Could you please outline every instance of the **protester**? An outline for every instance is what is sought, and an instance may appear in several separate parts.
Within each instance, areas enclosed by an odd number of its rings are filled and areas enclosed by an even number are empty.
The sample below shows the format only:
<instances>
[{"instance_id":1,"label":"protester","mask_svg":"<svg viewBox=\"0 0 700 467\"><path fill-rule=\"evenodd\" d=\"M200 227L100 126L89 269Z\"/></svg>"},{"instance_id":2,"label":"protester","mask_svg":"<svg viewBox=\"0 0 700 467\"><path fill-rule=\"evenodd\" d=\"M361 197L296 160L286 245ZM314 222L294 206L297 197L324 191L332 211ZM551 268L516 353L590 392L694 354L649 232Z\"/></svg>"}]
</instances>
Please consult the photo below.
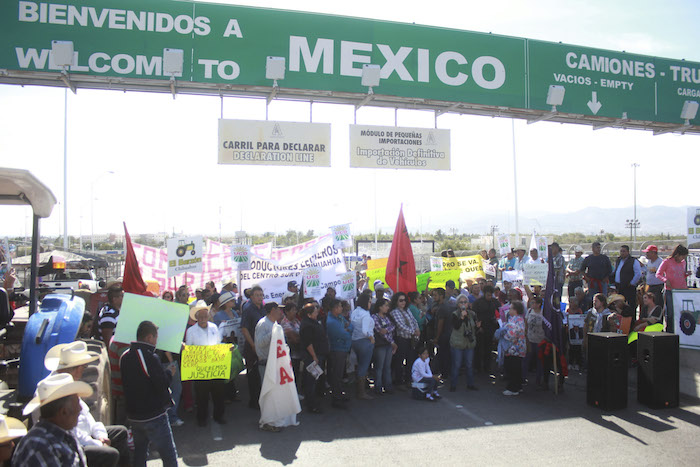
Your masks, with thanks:
<instances>
[{"instance_id":1,"label":"protester","mask_svg":"<svg viewBox=\"0 0 700 467\"><path fill-rule=\"evenodd\" d=\"M95 421L86 403L81 398L80 403L80 412L77 425L71 432L82 446L86 456L88 466L103 466L130 465L129 450L127 444L127 428L120 425L105 426L103 423ZM80 381L87 364L99 359L99 355L88 351L87 345L83 340L67 344L60 344L53 347L46 354L44 362L46 368L58 374L68 374L76 381Z\"/></svg>"},{"instance_id":2,"label":"protester","mask_svg":"<svg viewBox=\"0 0 700 467\"><path fill-rule=\"evenodd\" d=\"M117 283L109 287L107 294L107 302L98 313L98 327L101 339L106 344L108 344L115 331L117 324L124 294L121 283Z\"/></svg>"},{"instance_id":3,"label":"protester","mask_svg":"<svg viewBox=\"0 0 700 467\"><path fill-rule=\"evenodd\" d=\"M375 379L374 392L380 396L384 393L393 394L392 365L391 367L392 357L397 351L398 347L395 341L395 325L389 317L390 304L388 300L381 299L374 305L377 311L372 317L374 321L374 338L375 342L373 354L374 358Z\"/></svg>"},{"instance_id":4,"label":"protester","mask_svg":"<svg viewBox=\"0 0 700 467\"><path fill-rule=\"evenodd\" d=\"M424 297L419 292L415 291L416 292L409 292L407 295L409 303L409 309L417 323L420 331L420 343L424 345L425 341L425 331L427 319L426 315L427 313L427 308Z\"/></svg>"},{"instance_id":5,"label":"protester","mask_svg":"<svg viewBox=\"0 0 700 467\"><path fill-rule=\"evenodd\" d=\"M330 350L329 357L329 377L332 394L332 407L342 409L346 409L347 398L344 393L342 386L342 380L346 365L347 356L351 349L353 326L343 315L343 303L336 300L330 303L330 313L327 318L326 325Z\"/></svg>"},{"instance_id":6,"label":"protester","mask_svg":"<svg viewBox=\"0 0 700 467\"><path fill-rule=\"evenodd\" d=\"M451 307L452 310L456 308L456 283L452 280L448 280L445 284L445 293L447 305Z\"/></svg>"},{"instance_id":7,"label":"protester","mask_svg":"<svg viewBox=\"0 0 700 467\"><path fill-rule=\"evenodd\" d=\"M526 251L524 247L517 247L515 250L516 257L514 262L513 269L517 271L524 271L524 265L530 262L530 258L526 255Z\"/></svg>"},{"instance_id":8,"label":"protester","mask_svg":"<svg viewBox=\"0 0 700 467\"><path fill-rule=\"evenodd\" d=\"M613 274L616 288L619 293L624 296L626 301L633 310L636 310L637 305L636 300L636 288L638 283L642 276L642 271L641 266L638 260L630 255L629 246L623 244L620 248L620 254L616 262Z\"/></svg>"},{"instance_id":9,"label":"protester","mask_svg":"<svg viewBox=\"0 0 700 467\"><path fill-rule=\"evenodd\" d=\"M0 414L0 465L9 465L9 464L15 444L14 440L24 436L27 434L27 430L24 424L19 420L15 418L5 416Z\"/></svg>"},{"instance_id":10,"label":"protester","mask_svg":"<svg viewBox=\"0 0 700 467\"><path fill-rule=\"evenodd\" d=\"M94 317L89 311L85 311L81 323L78 333L78 337L84 339L88 339L92 338L93 332L93 327Z\"/></svg>"},{"instance_id":11,"label":"protester","mask_svg":"<svg viewBox=\"0 0 700 467\"><path fill-rule=\"evenodd\" d=\"M163 292L161 297L163 300L172 302L174 301L174 297L172 292L169 290L167 290Z\"/></svg>"},{"instance_id":12,"label":"protester","mask_svg":"<svg viewBox=\"0 0 700 467\"><path fill-rule=\"evenodd\" d=\"M467 388L471 390L477 389L474 384L473 369L473 365L474 349L476 345L476 334L477 330L476 325L476 313L468 308L469 301L464 294L460 294L457 298L457 308L452 314L452 329L450 337L451 361L450 392L456 391L459 373L463 362L466 369Z\"/></svg>"},{"instance_id":13,"label":"protester","mask_svg":"<svg viewBox=\"0 0 700 467\"><path fill-rule=\"evenodd\" d=\"M493 375L491 366L491 362L493 347L493 335L498 326L495 316L500 304L493 296L494 290L490 285L484 288L484 296L476 300L472 305L472 309L476 315L477 337L477 346L475 351L476 361L475 366L477 370L489 375Z\"/></svg>"},{"instance_id":14,"label":"protester","mask_svg":"<svg viewBox=\"0 0 700 467\"><path fill-rule=\"evenodd\" d=\"M568 277L568 283L567 288L569 297L573 297L575 293L576 288L583 287L583 275L581 270L584 259L582 255L584 249L579 245L574 245L574 258L571 259L566 267L566 277Z\"/></svg>"},{"instance_id":15,"label":"protester","mask_svg":"<svg viewBox=\"0 0 700 467\"><path fill-rule=\"evenodd\" d=\"M612 266L608 257L601 253L601 245L599 241L592 244L592 255L587 256L583 261L580 270L584 273L584 277L588 285L588 293L590 297L597 293L601 293L607 296L609 283L609 277L612 272Z\"/></svg>"},{"instance_id":16,"label":"protester","mask_svg":"<svg viewBox=\"0 0 700 467\"><path fill-rule=\"evenodd\" d=\"M441 376L446 378L451 369L451 359L449 345L449 341L451 333L451 314L453 309L448 303L445 289L440 288L436 288L431 291L434 305L437 306L437 313L434 319L436 323L436 341L438 366Z\"/></svg>"},{"instance_id":17,"label":"protester","mask_svg":"<svg viewBox=\"0 0 700 467\"><path fill-rule=\"evenodd\" d=\"M510 344L505 353L504 367L506 376L508 383L502 394L509 396L518 395L522 389L522 360L526 354L526 342L524 318L524 304L518 300L511 303L508 321L502 329L502 333L501 338Z\"/></svg>"},{"instance_id":18,"label":"protester","mask_svg":"<svg viewBox=\"0 0 700 467\"><path fill-rule=\"evenodd\" d=\"M663 306L663 292L664 282L656 277L656 273L661 265L663 261L658 255L658 246L651 244L644 251L647 261L644 269L645 275L646 291L654 294L656 304Z\"/></svg>"},{"instance_id":19,"label":"protester","mask_svg":"<svg viewBox=\"0 0 700 467\"><path fill-rule=\"evenodd\" d=\"M131 426L134 443L133 465L141 467L146 465L149 442L155 444L165 467L177 466L177 453L168 418L167 411L173 404L170 394L169 387L172 371L164 371L154 352L158 337L158 329L151 321L144 321L139 324L136 334L137 341L131 343L130 348L122 355L120 363L126 399L126 410Z\"/></svg>"},{"instance_id":20,"label":"protester","mask_svg":"<svg viewBox=\"0 0 700 467\"><path fill-rule=\"evenodd\" d=\"M593 297L593 306L586 314L584 321L584 341L583 345L584 355L586 355L588 344L588 334L592 332L604 332L609 331L609 323L607 319L611 312L607 307L607 297L600 292Z\"/></svg>"},{"instance_id":21,"label":"protester","mask_svg":"<svg viewBox=\"0 0 700 467\"><path fill-rule=\"evenodd\" d=\"M542 387L543 368L542 363L538 357L538 346L545 338L542 308L543 300L539 297L533 297L528 303L529 309L526 318L527 350L527 357L524 367L527 371L524 372L525 376L535 362L536 368L536 378L535 382L537 386Z\"/></svg>"},{"instance_id":22,"label":"protester","mask_svg":"<svg viewBox=\"0 0 700 467\"><path fill-rule=\"evenodd\" d=\"M242 306L241 332L245 340L245 345L243 355L246 367L246 375L249 392L249 407L255 409L259 409L259 400L261 385L261 375L259 370L257 353L255 343L255 331L257 323L266 315L262 307L264 294L262 288L256 285L250 289L250 299ZM264 359L267 359L266 353Z\"/></svg>"},{"instance_id":23,"label":"protester","mask_svg":"<svg viewBox=\"0 0 700 467\"><path fill-rule=\"evenodd\" d=\"M36 395L25 407L23 415L31 414L38 406L40 413L40 420L27 433L20 441L12 457L12 465L22 467L49 466L78 466L85 467L87 463L83 449L78 441L71 433L78 423L81 410L80 405L80 397L90 397L94 392L87 383L74 381L70 374L52 374L38 382Z\"/></svg>"},{"instance_id":24,"label":"protester","mask_svg":"<svg viewBox=\"0 0 700 467\"><path fill-rule=\"evenodd\" d=\"M197 406L197 420L200 427L206 426L209 415L209 400L211 395L213 406L213 421L219 424L226 424L225 415L225 379L211 379L194 381L194 387ZM208 321L209 307L204 301L196 301L190 309L190 318L196 320L196 324L188 328L185 340L186 345L206 346L217 345L221 343L221 335L216 324Z\"/></svg>"},{"instance_id":25,"label":"protester","mask_svg":"<svg viewBox=\"0 0 700 467\"><path fill-rule=\"evenodd\" d=\"M420 331L417 322L411 313L408 308L408 298L406 294L402 292L397 292L392 296L390 308L391 309L390 316L395 325L395 337L394 341L397 347L392 359L391 363L393 386L398 387L406 384L410 385L410 369L409 367L416 357L414 349L418 344L420 337Z\"/></svg>"},{"instance_id":26,"label":"protester","mask_svg":"<svg viewBox=\"0 0 700 467\"><path fill-rule=\"evenodd\" d=\"M656 277L665 284L665 300L667 316L673 316L673 305L671 297L671 290L679 290L687 289L687 277L692 274L687 270L686 259L689 253L688 249L682 245L678 245L674 250L671 256L663 260L656 273Z\"/></svg>"},{"instance_id":27,"label":"protester","mask_svg":"<svg viewBox=\"0 0 700 467\"><path fill-rule=\"evenodd\" d=\"M302 309L302 318L299 331L300 343L304 364L306 368L303 375L304 401L309 412L317 414L323 413L318 395L317 383L320 384L319 376L314 376L308 369L313 363L319 370L324 370L329 351L329 344L326 332L319 321L319 308L313 304L307 304Z\"/></svg>"},{"instance_id":28,"label":"protester","mask_svg":"<svg viewBox=\"0 0 700 467\"><path fill-rule=\"evenodd\" d=\"M634 331L643 331L647 326L658 323L663 323L663 308L655 303L656 297L654 293L650 292L646 292L643 296L643 305L640 312L640 318L635 324Z\"/></svg>"},{"instance_id":29,"label":"protester","mask_svg":"<svg viewBox=\"0 0 700 467\"><path fill-rule=\"evenodd\" d=\"M370 293L363 292L357 300L355 309L351 312L351 321L353 326L352 341L352 348L357 357L357 397L360 399L373 399L372 396L366 393L366 378L373 352L375 342L374 337L374 321L370 314L369 309L371 297Z\"/></svg>"},{"instance_id":30,"label":"protester","mask_svg":"<svg viewBox=\"0 0 700 467\"><path fill-rule=\"evenodd\" d=\"M417 351L419 356L414 362L412 366L412 379L414 386L417 384L425 386L425 400L434 401L441 398L437 390L439 381L441 375L433 375L430 365L429 350L426 348L420 347Z\"/></svg>"},{"instance_id":31,"label":"protester","mask_svg":"<svg viewBox=\"0 0 700 467\"><path fill-rule=\"evenodd\" d=\"M488 258L487 260L489 264L494 267L494 270L497 270L499 261L497 257L497 253L495 249L491 248L488 252ZM496 275L493 275L487 272L486 279L495 283L497 279Z\"/></svg>"},{"instance_id":32,"label":"protester","mask_svg":"<svg viewBox=\"0 0 700 467\"><path fill-rule=\"evenodd\" d=\"M295 381L299 381L298 374L302 359L302 355L300 339L300 327L301 321L298 315L297 304L287 303L283 308L284 316L281 323L287 344L290 348L290 356L295 377Z\"/></svg>"},{"instance_id":33,"label":"protester","mask_svg":"<svg viewBox=\"0 0 700 467\"><path fill-rule=\"evenodd\" d=\"M515 258L513 249L509 250L506 255L506 256L501 258L499 269L500 272L514 270L516 258Z\"/></svg>"},{"instance_id":34,"label":"protester","mask_svg":"<svg viewBox=\"0 0 700 467\"><path fill-rule=\"evenodd\" d=\"M560 297L562 292L565 279L565 262L564 258L562 254L562 250L557 242L553 242L551 245L552 258L554 271L555 281L555 288Z\"/></svg>"},{"instance_id":35,"label":"protester","mask_svg":"<svg viewBox=\"0 0 700 467\"><path fill-rule=\"evenodd\" d=\"M574 291L574 295L578 302L580 307L584 312L588 310L593 307L593 299L587 295L582 287L577 287Z\"/></svg>"}]
</instances>

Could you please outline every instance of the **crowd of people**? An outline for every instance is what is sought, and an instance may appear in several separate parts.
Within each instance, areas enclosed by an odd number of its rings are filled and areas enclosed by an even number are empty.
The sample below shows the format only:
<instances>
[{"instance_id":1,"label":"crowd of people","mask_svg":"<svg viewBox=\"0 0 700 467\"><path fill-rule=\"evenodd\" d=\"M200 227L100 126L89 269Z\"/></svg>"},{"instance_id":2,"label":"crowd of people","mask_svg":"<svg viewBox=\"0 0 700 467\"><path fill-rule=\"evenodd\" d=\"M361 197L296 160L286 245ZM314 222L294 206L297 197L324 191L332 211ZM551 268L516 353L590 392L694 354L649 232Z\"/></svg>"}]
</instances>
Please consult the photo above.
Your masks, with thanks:
<instances>
[{"instance_id":1,"label":"crowd of people","mask_svg":"<svg viewBox=\"0 0 700 467\"><path fill-rule=\"evenodd\" d=\"M357 299L350 301L338 300L332 287L321 300L304 297L295 281L290 281L280 303L264 300L264 290L258 285L239 293L233 280L223 281L220 291L212 281L192 295L186 286L162 293L162 299L189 305L190 317L182 346L230 343L243 351L250 408L258 410L274 327L281 326L289 350L299 399L309 414L323 413L326 396L334 409L347 410L352 395L345 391L353 384L356 399L370 400L404 392L419 400L434 401L441 398L440 389L478 391L475 373L505 381L504 396L520 395L526 384L545 391L551 373L566 376L569 366L584 371L588 333L606 331L629 333L663 321L670 307L668 291L686 288L688 250L680 245L663 261L654 244L645 249L645 264L630 255L629 247L623 245L614 264L594 242L591 255L584 258L582 247L574 248L575 256L566 262L557 243L550 245L556 294L568 287L568 305L560 308L565 326L576 315L583 315L583 327L571 325L563 329L561 349L554 349L545 332L543 313L544 287L519 286L501 278L503 271L522 269L528 261L544 261L534 249L527 257L524 249L517 249L498 259L495 250L481 252L485 260L497 266L497 275L461 282L447 281L442 288L428 284L423 291L391 291L378 279L369 288L359 267ZM180 381L178 354L157 350L158 328L147 320L139 325L135 343L121 343L113 341L124 293L120 282L108 283L107 302L94 318L87 314L80 332L81 336L95 335L109 345L116 420L129 425L133 434L133 460L129 460L124 425L106 427L93 419L80 397L88 397L93 390L79 381L86 364L95 358L80 341L52 349L45 361L52 374L39 384L36 400L27 409L38 410L39 420L28 433L10 429L16 422L0 418L0 436L22 437L12 458L16 465L37 465L48 456L64 459L67 465L145 465L149 442L156 446L165 466L178 464L172 429L182 426L181 411L195 411L198 426L209 424L209 399L213 405L213 423L226 424L226 403L238 400L237 378L184 382ZM278 432L285 424L260 423L261 430ZM552 352L559 350L559 360L553 363Z\"/></svg>"}]
</instances>

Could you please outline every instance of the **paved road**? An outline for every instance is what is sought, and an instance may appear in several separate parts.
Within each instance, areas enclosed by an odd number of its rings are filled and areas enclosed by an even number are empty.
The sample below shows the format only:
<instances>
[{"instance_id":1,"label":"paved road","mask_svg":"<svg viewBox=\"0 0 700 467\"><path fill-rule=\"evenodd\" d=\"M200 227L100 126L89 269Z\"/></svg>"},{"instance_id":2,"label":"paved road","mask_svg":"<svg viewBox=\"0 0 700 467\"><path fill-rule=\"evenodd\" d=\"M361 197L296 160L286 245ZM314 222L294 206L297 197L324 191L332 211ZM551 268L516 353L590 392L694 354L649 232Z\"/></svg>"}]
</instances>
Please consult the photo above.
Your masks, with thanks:
<instances>
[{"instance_id":1,"label":"paved road","mask_svg":"<svg viewBox=\"0 0 700 467\"><path fill-rule=\"evenodd\" d=\"M333 410L326 401L326 412L320 415L301 413L299 426L288 428L280 433L266 433L257 429L258 414L242 402L226 405L228 424L221 428L222 441L214 441L219 425L198 428L192 414L186 414L184 427L174 429L180 465L196 466L265 465L417 465L431 463L442 465L463 465L470 462L479 465L647 465L669 462L675 465L700 465L697 441L700 437L700 401L683 399L679 409L653 410L637 404L635 391L630 389L628 409L607 413L585 404L585 376L574 375L569 378L563 394L537 391L531 386L520 396L506 397L501 394L503 383L493 383L486 377L476 378L480 391L443 392L443 400L434 403L411 400L405 391L370 401L353 401L349 411ZM162 463L156 459L149 462L149 466L158 466ZM245 389L245 383L241 377L239 387Z\"/></svg>"}]
</instances>

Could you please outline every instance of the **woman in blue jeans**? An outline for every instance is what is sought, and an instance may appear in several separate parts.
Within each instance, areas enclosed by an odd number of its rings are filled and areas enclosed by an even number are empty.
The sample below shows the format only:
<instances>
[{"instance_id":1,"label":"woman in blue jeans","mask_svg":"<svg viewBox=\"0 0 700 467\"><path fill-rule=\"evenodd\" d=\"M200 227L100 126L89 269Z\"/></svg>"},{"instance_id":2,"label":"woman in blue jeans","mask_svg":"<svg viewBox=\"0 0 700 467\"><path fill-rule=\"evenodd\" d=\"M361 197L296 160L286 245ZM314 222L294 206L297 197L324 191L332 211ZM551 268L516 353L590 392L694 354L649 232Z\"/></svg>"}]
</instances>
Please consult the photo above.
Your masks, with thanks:
<instances>
[{"instance_id":1,"label":"woman in blue jeans","mask_svg":"<svg viewBox=\"0 0 700 467\"><path fill-rule=\"evenodd\" d=\"M352 348L356 355L357 359L357 398L362 399L369 400L374 398L366 393L365 387L367 374L373 353L374 345L374 321L369 312L371 297L371 291L367 290L361 294L356 303L356 307L351 314L351 322L353 326L352 341Z\"/></svg>"},{"instance_id":2,"label":"woman in blue jeans","mask_svg":"<svg viewBox=\"0 0 700 467\"><path fill-rule=\"evenodd\" d=\"M477 390L474 384L473 371L473 363L474 349L476 345L476 313L468 308L468 299L464 294L460 294L457 298L457 308L452 314L452 332L450 336L451 362L450 392L455 392L460 369L463 363L466 367L467 388L471 390Z\"/></svg>"},{"instance_id":3,"label":"woman in blue jeans","mask_svg":"<svg viewBox=\"0 0 700 467\"><path fill-rule=\"evenodd\" d=\"M375 305L377 312L372 317L374 321L374 333L375 343L374 347L375 379L374 390L378 395L382 395L382 389L389 394L393 394L391 365L392 359L392 355L396 353L397 347L394 338L395 327L388 315L390 305L388 300L384 299L378 299Z\"/></svg>"}]
</instances>

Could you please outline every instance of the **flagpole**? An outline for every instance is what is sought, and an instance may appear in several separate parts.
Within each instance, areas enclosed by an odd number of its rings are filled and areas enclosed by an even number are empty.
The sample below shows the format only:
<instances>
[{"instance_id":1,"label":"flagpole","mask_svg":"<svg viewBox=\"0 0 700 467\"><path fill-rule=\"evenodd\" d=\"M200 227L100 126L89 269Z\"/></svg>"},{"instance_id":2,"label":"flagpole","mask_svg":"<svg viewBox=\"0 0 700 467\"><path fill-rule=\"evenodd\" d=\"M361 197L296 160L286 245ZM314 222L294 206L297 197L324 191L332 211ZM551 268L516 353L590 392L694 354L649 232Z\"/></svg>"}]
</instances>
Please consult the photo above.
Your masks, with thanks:
<instances>
[{"instance_id":1,"label":"flagpole","mask_svg":"<svg viewBox=\"0 0 700 467\"><path fill-rule=\"evenodd\" d=\"M554 391L555 395L558 395L558 375L557 371L556 354L556 347L552 342L553 353L552 351L553 358L554 380Z\"/></svg>"}]
</instances>

